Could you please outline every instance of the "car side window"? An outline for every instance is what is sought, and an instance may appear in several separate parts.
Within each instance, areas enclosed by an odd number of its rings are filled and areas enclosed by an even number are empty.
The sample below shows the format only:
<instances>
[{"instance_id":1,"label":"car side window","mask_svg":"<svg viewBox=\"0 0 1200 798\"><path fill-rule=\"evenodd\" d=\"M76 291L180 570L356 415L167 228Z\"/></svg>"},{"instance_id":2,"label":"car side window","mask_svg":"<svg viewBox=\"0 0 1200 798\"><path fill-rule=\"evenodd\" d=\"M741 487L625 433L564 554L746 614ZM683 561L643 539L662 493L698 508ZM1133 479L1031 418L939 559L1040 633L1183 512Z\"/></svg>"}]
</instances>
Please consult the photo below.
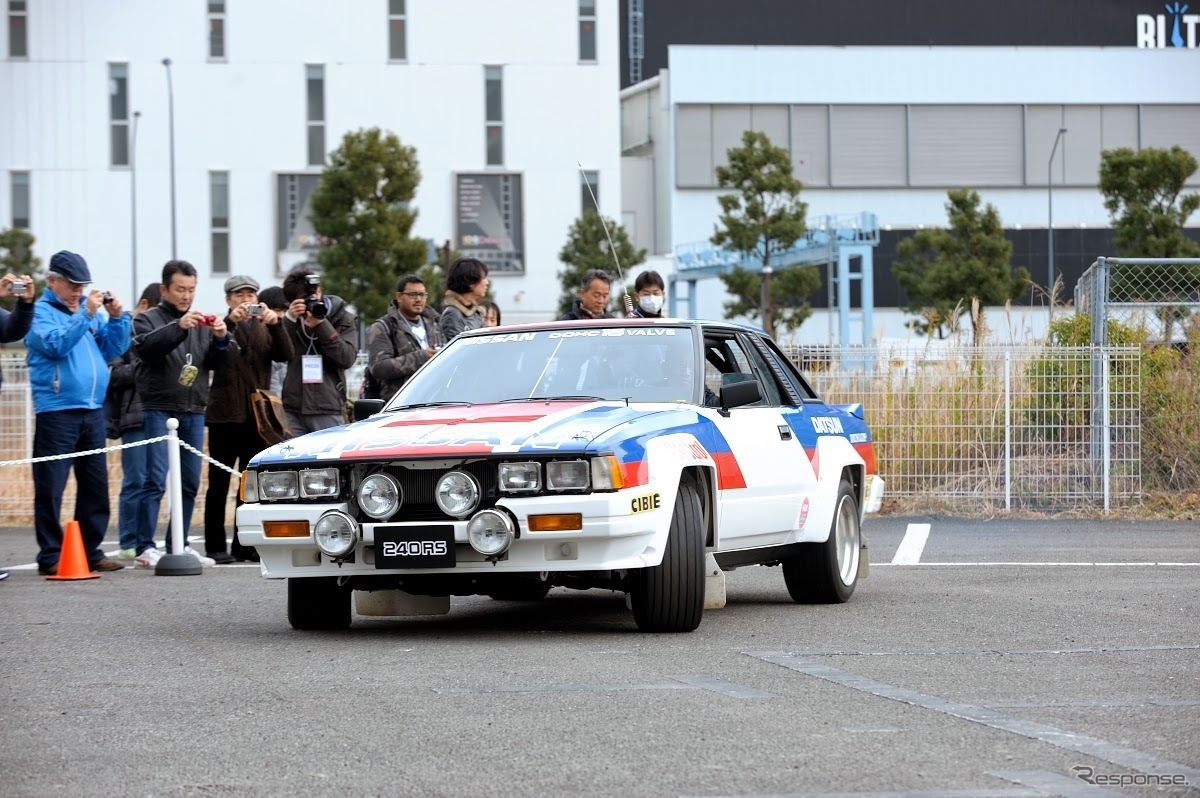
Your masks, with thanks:
<instances>
[{"instance_id":1,"label":"car side window","mask_svg":"<svg viewBox=\"0 0 1200 798\"><path fill-rule=\"evenodd\" d=\"M763 400L748 406L759 407L780 404L780 392L762 361L752 349L748 349L738 337L707 335L705 339L705 384L708 389L718 394L722 386L730 383L752 380L759 384ZM764 381L764 373L769 380Z\"/></svg>"}]
</instances>

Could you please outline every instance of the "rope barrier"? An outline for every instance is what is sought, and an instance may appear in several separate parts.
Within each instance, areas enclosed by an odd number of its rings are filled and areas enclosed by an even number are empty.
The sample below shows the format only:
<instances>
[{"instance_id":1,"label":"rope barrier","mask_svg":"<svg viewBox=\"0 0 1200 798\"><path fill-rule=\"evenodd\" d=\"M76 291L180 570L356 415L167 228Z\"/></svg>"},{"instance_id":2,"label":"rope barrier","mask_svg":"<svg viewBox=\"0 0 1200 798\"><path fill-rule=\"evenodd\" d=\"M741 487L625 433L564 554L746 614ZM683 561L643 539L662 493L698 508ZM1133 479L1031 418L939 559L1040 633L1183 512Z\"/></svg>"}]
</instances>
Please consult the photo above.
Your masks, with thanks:
<instances>
[{"instance_id":1,"label":"rope barrier","mask_svg":"<svg viewBox=\"0 0 1200 798\"><path fill-rule=\"evenodd\" d=\"M0 467L31 464L87 456L141 446L168 440L168 434L131 443L77 452L23 459L16 460L0 461Z\"/></svg>"},{"instance_id":2,"label":"rope barrier","mask_svg":"<svg viewBox=\"0 0 1200 798\"><path fill-rule=\"evenodd\" d=\"M100 448L76 452L15 460L0 461L0 467L23 465L81 457L136 447L169 440L171 436L163 435L140 441ZM236 477L241 477L242 472L231 468L192 446L182 439L178 439L179 445L197 455L202 459Z\"/></svg>"}]
</instances>

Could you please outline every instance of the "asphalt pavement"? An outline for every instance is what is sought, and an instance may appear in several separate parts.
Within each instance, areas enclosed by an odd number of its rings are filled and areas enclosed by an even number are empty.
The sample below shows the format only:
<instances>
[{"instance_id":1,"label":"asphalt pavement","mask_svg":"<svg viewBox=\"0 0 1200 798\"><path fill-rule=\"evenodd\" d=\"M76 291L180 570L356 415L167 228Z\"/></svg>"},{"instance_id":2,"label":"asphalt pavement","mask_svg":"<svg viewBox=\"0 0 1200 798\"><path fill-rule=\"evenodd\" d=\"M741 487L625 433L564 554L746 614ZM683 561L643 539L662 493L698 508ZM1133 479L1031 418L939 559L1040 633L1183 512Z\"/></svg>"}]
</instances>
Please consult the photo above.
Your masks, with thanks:
<instances>
[{"instance_id":1,"label":"asphalt pavement","mask_svg":"<svg viewBox=\"0 0 1200 798\"><path fill-rule=\"evenodd\" d=\"M455 599L450 615L418 618L361 618L344 633L299 633L287 627L284 582L263 579L255 566L217 566L196 577L162 577L135 568L76 583L49 583L32 570L33 532L0 528L0 566L13 572L0 586L0 796L558 796L842 796L848 798L1000 798L1198 795L1200 786L1200 530L1194 522L1004 521L888 517L868 521L872 574L843 606L801 606L790 602L779 568L748 567L727 574L728 607L706 613L699 631L682 635L639 634L619 593L557 589L537 603L500 602L480 597Z\"/></svg>"}]
</instances>

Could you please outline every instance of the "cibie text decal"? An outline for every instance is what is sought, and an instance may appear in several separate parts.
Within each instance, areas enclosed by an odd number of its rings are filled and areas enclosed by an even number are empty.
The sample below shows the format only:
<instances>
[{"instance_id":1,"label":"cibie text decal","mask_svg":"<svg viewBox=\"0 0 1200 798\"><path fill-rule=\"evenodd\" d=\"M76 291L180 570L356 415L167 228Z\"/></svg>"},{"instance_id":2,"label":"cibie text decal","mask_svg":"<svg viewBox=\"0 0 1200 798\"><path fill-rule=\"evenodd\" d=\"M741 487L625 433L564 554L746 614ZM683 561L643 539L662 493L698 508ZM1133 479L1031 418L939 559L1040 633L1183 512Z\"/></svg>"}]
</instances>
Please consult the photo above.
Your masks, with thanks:
<instances>
[{"instance_id":1,"label":"cibie text decal","mask_svg":"<svg viewBox=\"0 0 1200 798\"><path fill-rule=\"evenodd\" d=\"M1180 48L1197 48L1197 27L1200 22L1200 14L1188 13L1189 6L1181 2L1172 2L1165 5L1166 14L1138 14L1136 18L1136 40L1138 48L1151 49L1171 47Z\"/></svg>"},{"instance_id":2,"label":"cibie text decal","mask_svg":"<svg viewBox=\"0 0 1200 798\"><path fill-rule=\"evenodd\" d=\"M636 513L656 510L661 507L661 497L659 493L655 493L631 498L631 512Z\"/></svg>"}]
</instances>

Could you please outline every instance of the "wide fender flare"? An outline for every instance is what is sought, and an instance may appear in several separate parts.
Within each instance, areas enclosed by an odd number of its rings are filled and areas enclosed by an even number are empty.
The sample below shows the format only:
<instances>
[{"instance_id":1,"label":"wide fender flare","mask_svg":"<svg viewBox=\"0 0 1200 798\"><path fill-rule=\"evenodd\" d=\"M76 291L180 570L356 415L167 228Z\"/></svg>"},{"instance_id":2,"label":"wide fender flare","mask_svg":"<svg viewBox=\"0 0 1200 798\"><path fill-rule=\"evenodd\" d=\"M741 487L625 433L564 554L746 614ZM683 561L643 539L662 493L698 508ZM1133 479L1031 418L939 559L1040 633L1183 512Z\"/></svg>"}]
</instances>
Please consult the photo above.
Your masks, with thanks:
<instances>
[{"instance_id":1,"label":"wide fender flare","mask_svg":"<svg viewBox=\"0 0 1200 798\"><path fill-rule=\"evenodd\" d=\"M660 498L659 508L656 512L654 542L659 552L664 550L682 475L685 469L698 467L707 471L708 479L700 488L706 508L706 537L714 507L714 498L712 494L715 485L717 465L711 455L695 436L689 433L674 433L653 438L646 444L647 484L632 491L632 497L657 494Z\"/></svg>"},{"instance_id":2,"label":"wide fender flare","mask_svg":"<svg viewBox=\"0 0 1200 798\"><path fill-rule=\"evenodd\" d=\"M817 486L806 530L810 533L804 536L805 540L823 542L827 540L832 524L841 477L845 468L849 466L865 469L865 461L846 437L833 435L818 436L814 461L817 472ZM861 494L862 484L858 488L858 500L860 509L864 498Z\"/></svg>"}]
</instances>

